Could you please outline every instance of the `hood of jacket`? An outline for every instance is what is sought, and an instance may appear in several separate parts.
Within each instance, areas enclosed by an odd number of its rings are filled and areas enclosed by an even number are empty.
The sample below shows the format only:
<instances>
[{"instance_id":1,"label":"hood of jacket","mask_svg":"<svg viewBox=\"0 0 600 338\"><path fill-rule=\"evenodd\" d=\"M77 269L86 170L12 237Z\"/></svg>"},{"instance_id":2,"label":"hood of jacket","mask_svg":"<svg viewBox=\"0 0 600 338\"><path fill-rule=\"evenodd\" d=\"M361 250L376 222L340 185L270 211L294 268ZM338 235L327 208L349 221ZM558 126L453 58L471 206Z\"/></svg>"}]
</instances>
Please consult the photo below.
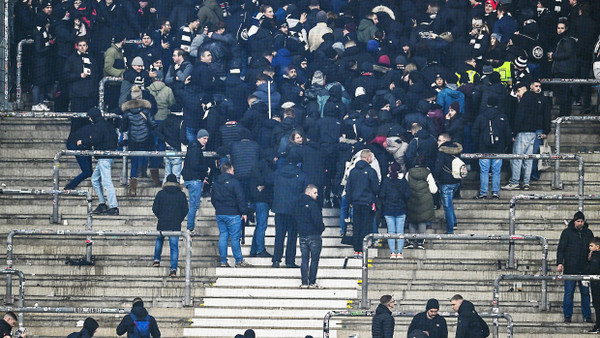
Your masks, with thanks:
<instances>
[{"instance_id":1,"label":"hood of jacket","mask_svg":"<svg viewBox=\"0 0 600 338\"><path fill-rule=\"evenodd\" d=\"M424 100L420 100L417 104L416 109L415 107L416 112L420 113L421 114L426 115L429 111L431 107L431 104L428 102Z\"/></svg>"},{"instance_id":2,"label":"hood of jacket","mask_svg":"<svg viewBox=\"0 0 600 338\"><path fill-rule=\"evenodd\" d=\"M457 155L461 153L463 149L462 145L458 143L452 142L445 142L440 146L439 151L448 154L453 155Z\"/></svg>"},{"instance_id":3,"label":"hood of jacket","mask_svg":"<svg viewBox=\"0 0 600 338\"><path fill-rule=\"evenodd\" d=\"M181 185L175 182L166 182L163 186L163 190L170 193L175 193L179 191L181 191Z\"/></svg>"},{"instance_id":4,"label":"hood of jacket","mask_svg":"<svg viewBox=\"0 0 600 338\"><path fill-rule=\"evenodd\" d=\"M135 100L129 100L122 104L121 108L123 112L134 109L139 108L150 109L152 104L148 101L143 99L137 99Z\"/></svg>"},{"instance_id":5,"label":"hood of jacket","mask_svg":"<svg viewBox=\"0 0 600 338\"><path fill-rule=\"evenodd\" d=\"M365 168L370 167L370 164L364 160L361 160L356 163L355 168L361 169L361 170Z\"/></svg>"},{"instance_id":6,"label":"hood of jacket","mask_svg":"<svg viewBox=\"0 0 600 338\"><path fill-rule=\"evenodd\" d=\"M151 93L157 93L159 92L166 87L166 84L164 82L160 81L154 81L149 87L148 85L148 89ZM154 95L156 94L152 94Z\"/></svg>"},{"instance_id":7,"label":"hood of jacket","mask_svg":"<svg viewBox=\"0 0 600 338\"><path fill-rule=\"evenodd\" d=\"M372 26L374 26L374 22L369 19L362 19L359 24L358 30L359 32L362 31L369 29Z\"/></svg>"},{"instance_id":8,"label":"hood of jacket","mask_svg":"<svg viewBox=\"0 0 600 338\"><path fill-rule=\"evenodd\" d=\"M417 180L425 180L430 173L429 169L425 167L414 167L409 170L408 177Z\"/></svg>"},{"instance_id":9,"label":"hood of jacket","mask_svg":"<svg viewBox=\"0 0 600 338\"><path fill-rule=\"evenodd\" d=\"M205 0L204 5L210 9L214 11L220 10L220 7L216 0Z\"/></svg>"},{"instance_id":10,"label":"hood of jacket","mask_svg":"<svg viewBox=\"0 0 600 338\"><path fill-rule=\"evenodd\" d=\"M132 308L131 311L136 317L139 320L143 320L148 314L147 310L144 308L143 303L142 301L137 301L139 302L134 303Z\"/></svg>"},{"instance_id":11,"label":"hood of jacket","mask_svg":"<svg viewBox=\"0 0 600 338\"><path fill-rule=\"evenodd\" d=\"M458 311L459 314L471 313L471 312L475 311L474 305L470 301L464 300L463 301Z\"/></svg>"},{"instance_id":12,"label":"hood of jacket","mask_svg":"<svg viewBox=\"0 0 600 338\"><path fill-rule=\"evenodd\" d=\"M572 230L573 231L577 231L574 226L574 220L571 220L568 224L568 228ZM588 229L589 227L589 226L587 222L584 222L584 227L583 225L582 230Z\"/></svg>"}]
</instances>

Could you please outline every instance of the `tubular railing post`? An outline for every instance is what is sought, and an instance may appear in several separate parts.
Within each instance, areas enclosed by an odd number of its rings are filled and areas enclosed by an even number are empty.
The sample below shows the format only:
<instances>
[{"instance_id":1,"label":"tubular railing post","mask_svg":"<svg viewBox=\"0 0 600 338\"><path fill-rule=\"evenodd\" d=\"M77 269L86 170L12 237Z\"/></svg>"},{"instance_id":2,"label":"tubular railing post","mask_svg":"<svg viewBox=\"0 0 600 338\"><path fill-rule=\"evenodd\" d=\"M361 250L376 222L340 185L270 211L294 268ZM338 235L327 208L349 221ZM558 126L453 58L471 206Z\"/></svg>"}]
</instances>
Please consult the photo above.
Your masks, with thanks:
<instances>
[{"instance_id":1,"label":"tubular railing post","mask_svg":"<svg viewBox=\"0 0 600 338\"><path fill-rule=\"evenodd\" d=\"M181 231L182 235L185 237L186 245L186 249L185 272L185 279L184 302L183 306L192 306L191 291L191 274L192 266L191 268L192 246L192 238L190 234L186 231Z\"/></svg>"},{"instance_id":2,"label":"tubular railing post","mask_svg":"<svg viewBox=\"0 0 600 338\"><path fill-rule=\"evenodd\" d=\"M4 30L3 43L5 48L4 59L4 109L9 111L9 57L11 50L10 45L10 41L9 36L12 36L9 22L13 22L9 18L9 1L4 1Z\"/></svg>"},{"instance_id":3,"label":"tubular railing post","mask_svg":"<svg viewBox=\"0 0 600 338\"><path fill-rule=\"evenodd\" d=\"M509 221L509 235L514 235L516 230L515 229L515 216L516 218L515 206L516 202L514 201L514 197L512 197L510 202ZM514 269L515 267L515 248L514 241L510 240L512 241L509 241L509 256L508 263L507 265L509 269Z\"/></svg>"},{"instance_id":4,"label":"tubular railing post","mask_svg":"<svg viewBox=\"0 0 600 338\"><path fill-rule=\"evenodd\" d=\"M325 314L323 322L323 338L329 338L329 329L330 319L332 315L332 311L330 311Z\"/></svg>"},{"instance_id":5,"label":"tubular railing post","mask_svg":"<svg viewBox=\"0 0 600 338\"><path fill-rule=\"evenodd\" d=\"M59 190L59 175L60 159L64 152L63 150L59 150L54 158L53 179L53 190ZM51 222L56 224L60 222L58 211L59 211L59 195L57 194L53 196L53 211L51 217Z\"/></svg>"},{"instance_id":6,"label":"tubular railing post","mask_svg":"<svg viewBox=\"0 0 600 338\"><path fill-rule=\"evenodd\" d=\"M561 130L561 126L563 119L562 117L558 117L555 121L556 122L555 135L555 153L556 155L560 154L560 148ZM555 161L554 166L555 166L554 175L553 185L553 189L562 189L562 184L560 180L560 161Z\"/></svg>"},{"instance_id":7,"label":"tubular railing post","mask_svg":"<svg viewBox=\"0 0 600 338\"><path fill-rule=\"evenodd\" d=\"M578 209L579 211L583 211L583 201L582 197L584 194L584 163L582 157L579 155L575 155L575 156L578 161L579 184L578 189L579 197Z\"/></svg>"},{"instance_id":8,"label":"tubular railing post","mask_svg":"<svg viewBox=\"0 0 600 338\"><path fill-rule=\"evenodd\" d=\"M127 185L128 183L128 173L127 175L128 169L128 165L127 156L125 155L123 156L122 157L122 164L121 181L121 185ZM124 151L127 151L129 147L125 146L124 146Z\"/></svg>"},{"instance_id":9,"label":"tubular railing post","mask_svg":"<svg viewBox=\"0 0 600 338\"><path fill-rule=\"evenodd\" d=\"M32 44L34 41L31 39L25 39L18 42L17 49L17 55L16 60L17 64L16 73L16 109L21 109L22 107L22 60L23 48L25 44Z\"/></svg>"},{"instance_id":10,"label":"tubular railing post","mask_svg":"<svg viewBox=\"0 0 600 338\"><path fill-rule=\"evenodd\" d=\"M370 308L370 302L368 299L368 249L369 245L368 242L376 235L371 233L366 235L363 239L363 243L362 246L363 250L362 275L362 297L359 305L361 309L366 309Z\"/></svg>"},{"instance_id":11,"label":"tubular railing post","mask_svg":"<svg viewBox=\"0 0 600 338\"><path fill-rule=\"evenodd\" d=\"M90 192L87 192L86 196L87 204L86 228L86 230L90 230L89 231L93 230L92 217L92 196ZM91 236L88 236L86 240L86 260L88 263L92 263L93 240Z\"/></svg>"},{"instance_id":12,"label":"tubular railing post","mask_svg":"<svg viewBox=\"0 0 600 338\"><path fill-rule=\"evenodd\" d=\"M25 306L24 301L25 303L25 277L23 272L19 270L9 269L3 269L5 270L0 270L0 274L5 274L12 277L13 273L14 274L18 275L19 279L19 307L24 308ZM24 328L23 320L24 321L23 315L21 312L18 316L19 328ZM10 294L11 299L13 294Z\"/></svg>"},{"instance_id":13,"label":"tubular railing post","mask_svg":"<svg viewBox=\"0 0 600 338\"><path fill-rule=\"evenodd\" d=\"M12 269L13 263L13 247L12 243L14 234L15 234L14 230L7 235L7 269ZM6 285L5 304L13 304L12 289L12 275L8 274L6 280L7 278Z\"/></svg>"}]
</instances>

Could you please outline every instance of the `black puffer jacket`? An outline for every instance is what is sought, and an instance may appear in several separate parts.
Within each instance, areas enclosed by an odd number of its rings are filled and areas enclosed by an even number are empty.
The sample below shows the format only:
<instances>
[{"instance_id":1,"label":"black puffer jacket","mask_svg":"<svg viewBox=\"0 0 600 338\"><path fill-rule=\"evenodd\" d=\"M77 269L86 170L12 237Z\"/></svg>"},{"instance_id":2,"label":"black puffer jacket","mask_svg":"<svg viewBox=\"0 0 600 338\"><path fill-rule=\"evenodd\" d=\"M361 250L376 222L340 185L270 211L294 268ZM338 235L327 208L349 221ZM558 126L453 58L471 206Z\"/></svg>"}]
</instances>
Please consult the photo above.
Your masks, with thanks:
<instances>
[{"instance_id":1,"label":"black puffer jacket","mask_svg":"<svg viewBox=\"0 0 600 338\"><path fill-rule=\"evenodd\" d=\"M463 301L458 311L459 316L456 331L456 338L484 338L482 333L484 329L483 324L481 319L475 310L474 305L470 301L464 300Z\"/></svg>"},{"instance_id":2,"label":"black puffer jacket","mask_svg":"<svg viewBox=\"0 0 600 338\"><path fill-rule=\"evenodd\" d=\"M162 190L158 192L154 200L152 208L153 213L158 219L157 231L181 231L181 225L188 212L188 204L186 195L181 189L179 184L170 182L166 182Z\"/></svg>"},{"instance_id":3,"label":"black puffer jacket","mask_svg":"<svg viewBox=\"0 0 600 338\"><path fill-rule=\"evenodd\" d=\"M594 236L587 223L586 222L581 230L576 230L574 224L574 220L570 220L567 228L562 231L557 250L557 265L563 264L564 268L563 274L572 275L583 274L587 260L587 258L589 251L589 243Z\"/></svg>"},{"instance_id":4,"label":"black puffer jacket","mask_svg":"<svg viewBox=\"0 0 600 338\"><path fill-rule=\"evenodd\" d=\"M235 169L235 175L240 179L246 179L250 178L253 169L257 164L259 160L260 148L257 142L248 139L244 139L237 142L233 142L231 145L231 157L233 165Z\"/></svg>"},{"instance_id":5,"label":"black puffer jacket","mask_svg":"<svg viewBox=\"0 0 600 338\"><path fill-rule=\"evenodd\" d=\"M376 171L371 167L369 163L361 159L350 172L348 178L346 186L346 194L349 204L371 206L376 200L376 195L379 191L379 180Z\"/></svg>"},{"instance_id":6,"label":"black puffer jacket","mask_svg":"<svg viewBox=\"0 0 600 338\"><path fill-rule=\"evenodd\" d=\"M223 173L217 177L212 187L211 196L211 202L215 209L215 215L244 215L247 211L247 204L240 182L232 175L228 173Z\"/></svg>"},{"instance_id":7,"label":"black puffer jacket","mask_svg":"<svg viewBox=\"0 0 600 338\"><path fill-rule=\"evenodd\" d=\"M151 150L149 149L142 149L144 145L148 145L152 139L152 136L148 120L150 117L150 113L151 105L149 101L145 100L129 100L122 105L121 108L124 113L124 117L121 123L121 129L124 131L128 131L130 150Z\"/></svg>"},{"instance_id":8,"label":"black puffer jacket","mask_svg":"<svg viewBox=\"0 0 600 338\"><path fill-rule=\"evenodd\" d=\"M567 33L563 33L559 38L558 42L554 51L552 55L553 62L552 67L552 74L564 74L574 76L576 73L577 66L576 45L576 40L571 36Z\"/></svg>"},{"instance_id":9,"label":"black puffer jacket","mask_svg":"<svg viewBox=\"0 0 600 338\"><path fill-rule=\"evenodd\" d=\"M307 184L307 180L306 176L297 165L291 164L288 163L274 172L274 195L272 209L273 213L278 213L290 215L294 215L294 208L297 202L304 190Z\"/></svg>"},{"instance_id":10,"label":"black puffer jacket","mask_svg":"<svg viewBox=\"0 0 600 338\"><path fill-rule=\"evenodd\" d=\"M393 338L394 334L395 320L391 312L385 305L379 304L376 310L376 313L372 321L372 338Z\"/></svg>"},{"instance_id":11,"label":"black puffer jacket","mask_svg":"<svg viewBox=\"0 0 600 338\"><path fill-rule=\"evenodd\" d=\"M273 160L274 155L265 154L256 166L252 170L252 182L251 186L252 188L250 196L253 202L261 202L271 204L273 200L273 192L274 178L275 164ZM260 191L256 188L259 186L265 187Z\"/></svg>"},{"instance_id":12,"label":"black puffer jacket","mask_svg":"<svg viewBox=\"0 0 600 338\"><path fill-rule=\"evenodd\" d=\"M88 113L93 122L90 134L86 138L82 139L82 149L104 150L111 151L117 149L117 134L114 127L102 117L100 111L95 108ZM107 158L104 156L96 156L96 158Z\"/></svg>"},{"instance_id":13,"label":"black puffer jacket","mask_svg":"<svg viewBox=\"0 0 600 338\"><path fill-rule=\"evenodd\" d=\"M477 151L484 153L505 153L507 148L511 141L512 133L508 119L509 118L496 107L490 107L488 106L475 120L472 127L472 132L473 140L477 147ZM490 121L492 121L492 135L496 135L497 139L493 136L490 135ZM494 144L491 144L491 138L494 138Z\"/></svg>"},{"instance_id":14,"label":"black puffer jacket","mask_svg":"<svg viewBox=\"0 0 600 338\"><path fill-rule=\"evenodd\" d=\"M321 235L325 228L322 215L321 209L316 200L305 194L302 194L297 205L295 214L298 233L299 236Z\"/></svg>"},{"instance_id":15,"label":"black puffer jacket","mask_svg":"<svg viewBox=\"0 0 600 338\"><path fill-rule=\"evenodd\" d=\"M181 151L181 140L184 135L182 135L186 128L182 128L183 124L183 120L182 117L174 114L169 114L165 120L154 130L156 134L160 140L166 142L172 149L177 151Z\"/></svg>"},{"instance_id":16,"label":"black puffer jacket","mask_svg":"<svg viewBox=\"0 0 600 338\"><path fill-rule=\"evenodd\" d=\"M403 176L398 179L393 179L386 177L383 181L379 195L379 199L382 201L383 211L383 215L388 216L396 216L405 215L407 211L407 206L406 204L410 196L410 189L406 180Z\"/></svg>"},{"instance_id":17,"label":"black puffer jacket","mask_svg":"<svg viewBox=\"0 0 600 338\"><path fill-rule=\"evenodd\" d=\"M188 147L186 155L184 162L184 166L182 171L182 175L185 181L196 180L203 180L207 176L208 168L204 160L202 147L197 139L192 141Z\"/></svg>"},{"instance_id":18,"label":"black puffer jacket","mask_svg":"<svg viewBox=\"0 0 600 338\"><path fill-rule=\"evenodd\" d=\"M461 152L463 148L461 144L450 142L444 142L440 147L437 156L433 172L434 177L437 183L441 185L449 184L453 184L460 183L460 179L455 179L452 175L452 163L455 157L459 157Z\"/></svg>"}]
</instances>

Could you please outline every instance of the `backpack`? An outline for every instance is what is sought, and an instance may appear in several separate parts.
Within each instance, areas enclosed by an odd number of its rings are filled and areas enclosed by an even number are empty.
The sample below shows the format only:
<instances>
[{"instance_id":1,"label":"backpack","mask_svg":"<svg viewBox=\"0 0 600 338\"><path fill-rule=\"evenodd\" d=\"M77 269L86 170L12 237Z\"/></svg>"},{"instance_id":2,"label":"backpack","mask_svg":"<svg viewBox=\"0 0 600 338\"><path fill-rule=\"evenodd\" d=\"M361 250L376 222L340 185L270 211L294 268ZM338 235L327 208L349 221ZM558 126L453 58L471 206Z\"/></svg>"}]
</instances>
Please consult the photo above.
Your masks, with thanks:
<instances>
[{"instance_id":1,"label":"backpack","mask_svg":"<svg viewBox=\"0 0 600 338\"><path fill-rule=\"evenodd\" d=\"M134 325L133 333L129 335L129 337L140 338L150 338L150 332L149 328L150 324L150 315L147 315L144 320L138 320L134 314L130 312L130 317L132 318Z\"/></svg>"},{"instance_id":2,"label":"backpack","mask_svg":"<svg viewBox=\"0 0 600 338\"><path fill-rule=\"evenodd\" d=\"M488 326L481 316L475 312L475 313L478 318L480 322L481 330L481 337L487 337L490 335L490 331Z\"/></svg>"},{"instance_id":3,"label":"backpack","mask_svg":"<svg viewBox=\"0 0 600 338\"><path fill-rule=\"evenodd\" d=\"M487 146L492 146L498 143L500 139L500 135L499 133L500 129L499 125L499 121L505 121L504 117L499 116L492 119L488 120L488 135L486 136L484 135L483 143Z\"/></svg>"}]
</instances>

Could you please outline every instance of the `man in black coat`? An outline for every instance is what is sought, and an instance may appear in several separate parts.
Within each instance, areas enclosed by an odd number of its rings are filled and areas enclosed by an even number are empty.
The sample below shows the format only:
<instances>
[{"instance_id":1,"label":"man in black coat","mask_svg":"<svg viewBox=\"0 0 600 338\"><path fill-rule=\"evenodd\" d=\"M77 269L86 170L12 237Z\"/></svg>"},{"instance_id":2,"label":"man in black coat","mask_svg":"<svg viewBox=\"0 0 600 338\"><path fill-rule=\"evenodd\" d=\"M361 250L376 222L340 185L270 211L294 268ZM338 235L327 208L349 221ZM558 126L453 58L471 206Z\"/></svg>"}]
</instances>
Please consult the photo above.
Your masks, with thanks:
<instances>
[{"instance_id":1,"label":"man in black coat","mask_svg":"<svg viewBox=\"0 0 600 338\"><path fill-rule=\"evenodd\" d=\"M229 239L231 243L231 248L235 261L235 267L251 267L252 265L246 262L242 255L240 242L242 229L242 222L247 221L247 203L240 183L234 176L234 166L230 163L225 163L221 165L221 173L214 182L211 193L211 202L215 209L216 219L220 233L218 246L220 258L220 267L229 267L227 260L227 250Z\"/></svg>"},{"instance_id":2,"label":"man in black coat","mask_svg":"<svg viewBox=\"0 0 600 338\"><path fill-rule=\"evenodd\" d=\"M114 187L112 181L111 170L114 158L107 156L96 156L98 161L92 175L91 182L100 202L98 206L93 212L95 214L119 215L118 204ZM103 118L99 109L93 108L88 111L88 115L92 122L91 133L76 141L77 146L86 149L113 151L117 149L117 135L114 127L107 121ZM106 191L106 199L103 191L103 187ZM108 200L108 206L105 204Z\"/></svg>"},{"instance_id":3,"label":"man in black coat","mask_svg":"<svg viewBox=\"0 0 600 338\"><path fill-rule=\"evenodd\" d=\"M456 179L452 173L452 163L455 157L459 157L463 148L461 144L453 142L449 134L444 133L439 135L437 142L439 149L432 172L440 191L441 199L444 210L446 222L446 233L450 234L454 233L454 229L456 226L456 217L453 205L453 197L460 184L460 179Z\"/></svg>"},{"instance_id":4,"label":"man in black coat","mask_svg":"<svg viewBox=\"0 0 600 338\"><path fill-rule=\"evenodd\" d=\"M373 206L376 200L376 196L379 191L379 181L377 173L370 165L373 160L373 154L370 150L366 149L361 152L361 160L357 162L354 168L350 171L346 186L346 197L349 204L353 209L354 215L354 231L353 238L354 254L355 258L362 258L363 242L364 237L369 233L372 228L374 215Z\"/></svg>"},{"instance_id":5,"label":"man in black coat","mask_svg":"<svg viewBox=\"0 0 600 338\"><path fill-rule=\"evenodd\" d=\"M302 281L301 288L321 288L316 282L316 278L322 245L322 240L321 235L325 229L321 209L321 205L317 202L318 190L315 185L309 184L298 202L296 209L296 221L298 232L300 239L300 248L302 257L301 268L301 279ZM310 270L309 267L309 260L310 262Z\"/></svg>"},{"instance_id":6,"label":"man in black coat","mask_svg":"<svg viewBox=\"0 0 600 338\"><path fill-rule=\"evenodd\" d=\"M393 338L394 332L395 321L392 315L392 311L395 305L395 299L390 295L385 295L380 298L380 303L376 309L376 313L372 320L372 338Z\"/></svg>"},{"instance_id":7,"label":"man in black coat","mask_svg":"<svg viewBox=\"0 0 600 338\"><path fill-rule=\"evenodd\" d=\"M577 275L584 274L585 267L588 259L589 249L588 245L594 236L586 221L583 212L579 211L574 214L573 218L569 223L567 228L562 231L557 250L557 272L572 275ZM581 296L581 307L584 320L592 324L590 304L589 287L583 285L581 281L565 281L565 285L563 305L564 322L571 322L573 310L573 299L575 288L578 284Z\"/></svg>"},{"instance_id":8,"label":"man in black coat","mask_svg":"<svg viewBox=\"0 0 600 338\"><path fill-rule=\"evenodd\" d=\"M69 96L71 100L71 111L78 112L84 112L94 107L97 101L97 90L99 78L98 68L94 60L87 51L88 49L88 43L85 38L81 37L76 40L77 52L72 54L67 60L64 72L66 80L69 85Z\"/></svg>"},{"instance_id":9,"label":"man in black coat","mask_svg":"<svg viewBox=\"0 0 600 338\"><path fill-rule=\"evenodd\" d=\"M414 316L408 329L409 338L415 329L426 333L429 338L447 338L448 336L447 324L444 318L438 315L439 307L439 302L433 298L428 300L426 307L426 311L418 314Z\"/></svg>"},{"instance_id":10,"label":"man in black coat","mask_svg":"<svg viewBox=\"0 0 600 338\"><path fill-rule=\"evenodd\" d=\"M458 321L456 329L456 338L483 338L489 336L489 328L487 325L476 312L474 306L470 301L464 300L462 296L457 294L451 298L450 302L453 310L458 312Z\"/></svg>"},{"instance_id":11,"label":"man in black coat","mask_svg":"<svg viewBox=\"0 0 600 338\"><path fill-rule=\"evenodd\" d=\"M421 125L417 123L413 123L410 130L413 135L413 138L409 144L405 154L407 169L413 168L415 165L415 161L418 156L423 156L425 159L423 166L433 170L438 150L437 142L435 138L425 130L423 129Z\"/></svg>"},{"instance_id":12,"label":"man in black coat","mask_svg":"<svg viewBox=\"0 0 600 338\"><path fill-rule=\"evenodd\" d=\"M201 201L202 187L203 183L206 183L206 179L210 171L204 160L203 153L209 138L209 133L204 129L200 129L196 135L196 139L189 144L184 161L184 166L182 173L185 183L185 185L189 192L189 209L187 217L187 228L189 231L193 231L195 227L195 217Z\"/></svg>"},{"instance_id":13,"label":"man in black coat","mask_svg":"<svg viewBox=\"0 0 600 338\"><path fill-rule=\"evenodd\" d=\"M0 320L0 335L3 337L11 337L13 327L17 324L17 317L15 313L11 311L5 313L3 320ZM23 334L22 337L26 337Z\"/></svg>"},{"instance_id":14,"label":"man in black coat","mask_svg":"<svg viewBox=\"0 0 600 338\"><path fill-rule=\"evenodd\" d=\"M296 268L300 267L295 263L296 250L297 228L294 216L296 204L305 188L307 184L307 180L306 176L301 170L298 165L301 160L301 154L295 151L286 156L284 165L276 170L274 174L274 194L272 210L275 214L275 222L276 230L275 237L274 254L272 260L274 268L279 268L283 254L284 240L287 232L288 237L286 247L285 263L287 268Z\"/></svg>"},{"instance_id":15,"label":"man in black coat","mask_svg":"<svg viewBox=\"0 0 600 338\"><path fill-rule=\"evenodd\" d=\"M67 336L67 338L88 338L93 337L96 332L99 325L96 320L90 317L89 317L85 319L82 330L78 332L74 332Z\"/></svg>"},{"instance_id":16,"label":"man in black coat","mask_svg":"<svg viewBox=\"0 0 600 338\"><path fill-rule=\"evenodd\" d=\"M157 231L181 231L181 225L188 212L188 204L186 194L182 191L175 174L169 174L164 185L162 190L158 192L153 202L152 211L158 219ZM170 256L171 261L170 270L170 276L175 278L177 269L179 252L178 245L179 236L169 236ZM158 267L160 263L163 245L165 236L157 236L155 247L153 266Z\"/></svg>"},{"instance_id":17,"label":"man in black coat","mask_svg":"<svg viewBox=\"0 0 600 338\"><path fill-rule=\"evenodd\" d=\"M124 335L126 332L128 337L133 337L136 332L138 337L141 332L140 327L144 327L149 335L148 337L157 338L161 338L161 333L154 317L148 314L148 312L145 308L142 299L138 297L135 297L132 303L131 313L125 316L117 327L116 332L118 336Z\"/></svg>"},{"instance_id":18,"label":"man in black coat","mask_svg":"<svg viewBox=\"0 0 600 338\"><path fill-rule=\"evenodd\" d=\"M261 149L261 159L252 170L250 199L253 201L254 209L256 213L256 226L254 231L250 253L250 257L272 257L272 255L265 250L265 232L268 225L268 219L270 206L272 205L273 199L274 172L276 168L276 163L277 159L274 150L267 148Z\"/></svg>"}]
</instances>

